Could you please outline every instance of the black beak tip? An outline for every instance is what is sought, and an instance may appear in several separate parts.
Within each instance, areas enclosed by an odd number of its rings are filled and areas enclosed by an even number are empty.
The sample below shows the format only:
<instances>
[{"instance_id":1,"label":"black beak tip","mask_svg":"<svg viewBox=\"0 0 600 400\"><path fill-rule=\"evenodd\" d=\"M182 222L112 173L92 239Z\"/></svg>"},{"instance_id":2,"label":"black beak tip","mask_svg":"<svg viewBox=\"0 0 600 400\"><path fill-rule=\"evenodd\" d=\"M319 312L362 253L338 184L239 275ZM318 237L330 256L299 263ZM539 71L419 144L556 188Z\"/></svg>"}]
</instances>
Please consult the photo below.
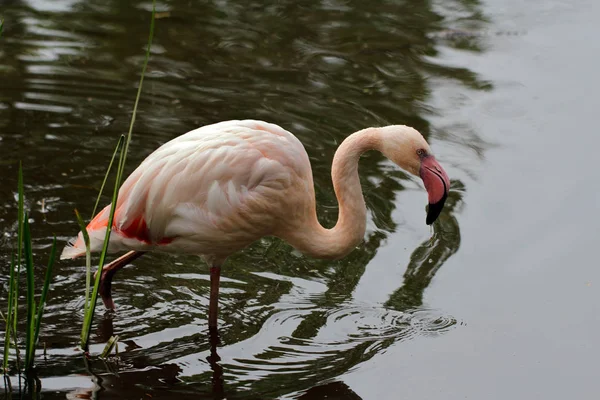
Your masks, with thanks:
<instances>
[{"instance_id":1,"label":"black beak tip","mask_svg":"<svg viewBox=\"0 0 600 400\"><path fill-rule=\"evenodd\" d=\"M447 197L445 194L444 196L441 200L436 203L432 204L430 202L428 209L426 220L426 224L429 225L433 224L440 214L443 209Z\"/></svg>"}]
</instances>

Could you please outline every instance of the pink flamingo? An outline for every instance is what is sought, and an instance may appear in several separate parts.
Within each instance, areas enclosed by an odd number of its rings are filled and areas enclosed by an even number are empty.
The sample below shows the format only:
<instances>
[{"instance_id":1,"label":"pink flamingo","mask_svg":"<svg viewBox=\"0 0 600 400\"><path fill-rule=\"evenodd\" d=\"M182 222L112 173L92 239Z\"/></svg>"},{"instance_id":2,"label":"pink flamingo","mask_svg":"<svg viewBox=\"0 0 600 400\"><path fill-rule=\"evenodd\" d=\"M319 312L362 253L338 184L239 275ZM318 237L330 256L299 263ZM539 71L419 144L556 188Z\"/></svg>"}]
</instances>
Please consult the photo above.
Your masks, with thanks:
<instances>
[{"instance_id":1,"label":"pink flamingo","mask_svg":"<svg viewBox=\"0 0 600 400\"><path fill-rule=\"evenodd\" d=\"M209 327L216 330L220 269L228 256L267 234L282 238L304 254L315 258L336 259L344 257L363 240L366 226L366 208L359 181L358 162L362 153L371 149L378 150L404 170L421 177L428 193L429 205L426 223L432 224L441 212L450 187L449 178L431 153L429 145L417 130L401 125L362 129L346 138L335 153L332 168L332 179L339 206L338 222L331 230L321 226L317 218L311 165L303 145L293 134L276 125L260 121L247 120L223 122L198 128L168 142L149 155L126 180L120 189L109 246L109 252L131 251L103 267L100 291L105 306L112 310L111 283L115 272L149 250L200 255L210 266ZM106 206L87 226L93 251L101 250L111 206ZM86 254L81 232L62 252L61 259L75 258Z\"/></svg>"}]
</instances>

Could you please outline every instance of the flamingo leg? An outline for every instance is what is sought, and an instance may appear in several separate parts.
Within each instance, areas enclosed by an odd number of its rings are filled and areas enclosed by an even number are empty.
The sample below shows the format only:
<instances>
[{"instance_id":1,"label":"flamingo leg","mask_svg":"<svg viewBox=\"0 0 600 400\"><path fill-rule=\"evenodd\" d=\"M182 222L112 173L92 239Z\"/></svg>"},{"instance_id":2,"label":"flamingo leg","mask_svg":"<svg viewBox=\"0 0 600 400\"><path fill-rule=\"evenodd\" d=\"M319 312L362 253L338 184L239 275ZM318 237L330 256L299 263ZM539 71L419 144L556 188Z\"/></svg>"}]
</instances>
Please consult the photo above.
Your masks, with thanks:
<instances>
[{"instance_id":1,"label":"flamingo leg","mask_svg":"<svg viewBox=\"0 0 600 400\"><path fill-rule=\"evenodd\" d=\"M212 265L210 268L210 281L211 287L210 287L209 310L209 319L208 323L209 327L209 330L215 330L216 332L217 327L218 305L218 300L220 277L220 265Z\"/></svg>"},{"instance_id":2,"label":"flamingo leg","mask_svg":"<svg viewBox=\"0 0 600 400\"><path fill-rule=\"evenodd\" d=\"M112 280L117 271L141 256L146 252L141 251L130 251L110 263L103 266L99 289L102 300L106 308L113 310L115 309L115 305L112 299L111 289L112 287Z\"/></svg>"}]
</instances>

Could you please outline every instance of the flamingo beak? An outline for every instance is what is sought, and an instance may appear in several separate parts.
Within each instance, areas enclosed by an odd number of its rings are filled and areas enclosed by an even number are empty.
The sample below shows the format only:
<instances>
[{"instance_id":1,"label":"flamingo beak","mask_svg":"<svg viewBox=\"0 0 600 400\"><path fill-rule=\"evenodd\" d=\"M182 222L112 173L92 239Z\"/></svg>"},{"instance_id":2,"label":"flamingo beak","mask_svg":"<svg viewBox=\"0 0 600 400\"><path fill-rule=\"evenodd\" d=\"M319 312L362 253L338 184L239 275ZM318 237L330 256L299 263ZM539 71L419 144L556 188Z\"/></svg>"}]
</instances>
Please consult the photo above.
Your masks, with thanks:
<instances>
[{"instance_id":1,"label":"flamingo beak","mask_svg":"<svg viewBox=\"0 0 600 400\"><path fill-rule=\"evenodd\" d=\"M426 221L426 225L431 225L437 218L443 209L450 187L450 181L448 176L433 155L427 155L421 159L420 176L428 193L429 206Z\"/></svg>"}]
</instances>

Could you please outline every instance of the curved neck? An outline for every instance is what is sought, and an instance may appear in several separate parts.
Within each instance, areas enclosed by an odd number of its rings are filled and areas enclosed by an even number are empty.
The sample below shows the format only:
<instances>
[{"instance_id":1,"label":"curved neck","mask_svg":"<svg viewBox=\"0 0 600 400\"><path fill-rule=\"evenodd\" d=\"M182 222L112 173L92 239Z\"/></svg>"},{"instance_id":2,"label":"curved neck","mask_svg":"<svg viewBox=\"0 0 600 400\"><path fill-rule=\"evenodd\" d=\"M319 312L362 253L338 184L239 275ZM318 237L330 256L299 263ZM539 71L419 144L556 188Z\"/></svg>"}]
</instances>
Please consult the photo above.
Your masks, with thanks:
<instances>
[{"instance_id":1,"label":"curved neck","mask_svg":"<svg viewBox=\"0 0 600 400\"><path fill-rule=\"evenodd\" d=\"M360 183L358 172L358 162L361 154L371 149L380 150L381 144L378 128L367 128L351 135L344 140L335 153L332 166L332 180L339 207L338 221L332 229L323 228L317 220L315 202L313 194L311 215L308 216L308 221L304 221L305 225L291 238L286 238L295 248L312 257L335 259L343 257L349 253L363 240L366 228L366 207Z\"/></svg>"}]
</instances>

